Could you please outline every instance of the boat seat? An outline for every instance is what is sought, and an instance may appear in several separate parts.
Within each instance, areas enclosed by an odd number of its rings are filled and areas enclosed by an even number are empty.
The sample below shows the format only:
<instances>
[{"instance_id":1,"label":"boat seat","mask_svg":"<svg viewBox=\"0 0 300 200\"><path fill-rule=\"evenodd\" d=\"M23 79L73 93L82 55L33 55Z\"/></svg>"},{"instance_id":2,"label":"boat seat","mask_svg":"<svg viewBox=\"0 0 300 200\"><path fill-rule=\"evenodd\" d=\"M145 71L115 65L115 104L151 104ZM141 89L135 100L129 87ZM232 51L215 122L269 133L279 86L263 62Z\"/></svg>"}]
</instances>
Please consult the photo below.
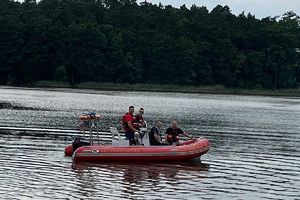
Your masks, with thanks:
<instances>
[{"instance_id":1,"label":"boat seat","mask_svg":"<svg viewBox=\"0 0 300 200\"><path fill-rule=\"evenodd\" d=\"M121 140L121 138L120 134L117 129L116 127L109 127L110 132L111 132L113 140L114 139ZM117 139L115 135L119 136L117 137Z\"/></svg>"},{"instance_id":2,"label":"boat seat","mask_svg":"<svg viewBox=\"0 0 300 200\"><path fill-rule=\"evenodd\" d=\"M117 129L116 127L109 127L109 129L112 135L112 145L115 146L129 146L129 140L125 140L125 138L121 138L120 134Z\"/></svg>"}]
</instances>

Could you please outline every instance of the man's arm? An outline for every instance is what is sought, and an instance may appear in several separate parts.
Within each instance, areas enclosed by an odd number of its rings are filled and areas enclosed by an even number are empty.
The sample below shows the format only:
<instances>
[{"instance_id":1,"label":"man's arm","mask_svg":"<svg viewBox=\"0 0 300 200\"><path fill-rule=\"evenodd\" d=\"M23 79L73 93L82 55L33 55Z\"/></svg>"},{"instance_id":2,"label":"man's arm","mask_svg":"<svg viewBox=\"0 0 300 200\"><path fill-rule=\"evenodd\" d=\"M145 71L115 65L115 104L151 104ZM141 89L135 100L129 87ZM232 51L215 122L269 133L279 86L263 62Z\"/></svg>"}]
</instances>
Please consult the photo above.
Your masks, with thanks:
<instances>
[{"instance_id":1,"label":"man's arm","mask_svg":"<svg viewBox=\"0 0 300 200\"><path fill-rule=\"evenodd\" d=\"M136 131L132 125L131 121L128 121L126 122L128 126L130 129L131 130L134 132L138 131L137 130Z\"/></svg>"},{"instance_id":2,"label":"man's arm","mask_svg":"<svg viewBox=\"0 0 300 200\"><path fill-rule=\"evenodd\" d=\"M158 134L154 134L154 139L159 143L161 143L161 138Z\"/></svg>"},{"instance_id":3,"label":"man's arm","mask_svg":"<svg viewBox=\"0 0 300 200\"><path fill-rule=\"evenodd\" d=\"M193 139L193 137L189 135L186 131L183 131L182 134L189 138Z\"/></svg>"},{"instance_id":4,"label":"man's arm","mask_svg":"<svg viewBox=\"0 0 300 200\"><path fill-rule=\"evenodd\" d=\"M153 135L155 140L159 143L161 143L161 138L159 134L157 129L155 128L153 128Z\"/></svg>"},{"instance_id":5,"label":"man's arm","mask_svg":"<svg viewBox=\"0 0 300 200\"><path fill-rule=\"evenodd\" d=\"M169 134L165 134L164 141L165 139L165 143L168 143L167 136Z\"/></svg>"}]
</instances>

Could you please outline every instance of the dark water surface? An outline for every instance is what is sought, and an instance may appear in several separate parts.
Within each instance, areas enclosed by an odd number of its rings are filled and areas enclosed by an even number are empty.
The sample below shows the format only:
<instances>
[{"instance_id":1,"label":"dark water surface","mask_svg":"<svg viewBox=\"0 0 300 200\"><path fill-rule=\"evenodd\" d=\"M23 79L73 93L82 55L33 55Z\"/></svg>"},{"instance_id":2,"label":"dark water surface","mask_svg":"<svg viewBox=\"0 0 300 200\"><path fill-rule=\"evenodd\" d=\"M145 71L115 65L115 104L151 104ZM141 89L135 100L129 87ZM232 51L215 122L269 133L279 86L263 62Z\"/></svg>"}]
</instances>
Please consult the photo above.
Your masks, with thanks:
<instances>
[{"instance_id":1,"label":"dark water surface","mask_svg":"<svg viewBox=\"0 0 300 200\"><path fill-rule=\"evenodd\" d=\"M157 117L164 122L164 131L172 119L177 119L181 127L194 136L207 138L211 143L211 149L209 153L203 156L201 162L175 163L155 163L151 164L135 163L104 163L92 164L84 163L72 165L72 159L63 155L64 147L72 141L72 135L55 133L44 133L28 131L0 131L0 147L1 151L0 164L0 199L157 199L300 199L300 98L222 95L136 92L109 92L60 90L52 91L34 89L0 88L0 126L15 127L76 129L78 124L78 116L84 111L95 110L103 116L100 126L103 131L107 131L109 126L119 126L120 117L126 112L129 105L133 105L137 108L141 106L145 108L145 117L150 125Z\"/></svg>"}]
</instances>

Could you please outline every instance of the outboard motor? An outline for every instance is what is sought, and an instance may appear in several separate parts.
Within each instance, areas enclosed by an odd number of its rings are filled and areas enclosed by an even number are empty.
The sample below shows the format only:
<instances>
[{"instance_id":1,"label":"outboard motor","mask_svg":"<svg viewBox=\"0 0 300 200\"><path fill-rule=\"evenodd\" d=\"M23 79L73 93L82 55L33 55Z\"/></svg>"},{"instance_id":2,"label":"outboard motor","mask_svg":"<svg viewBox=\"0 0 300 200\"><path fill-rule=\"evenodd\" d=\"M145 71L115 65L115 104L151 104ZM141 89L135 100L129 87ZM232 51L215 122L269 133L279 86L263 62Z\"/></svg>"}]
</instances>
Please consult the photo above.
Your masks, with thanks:
<instances>
[{"instance_id":1,"label":"outboard motor","mask_svg":"<svg viewBox=\"0 0 300 200\"><path fill-rule=\"evenodd\" d=\"M89 142L85 142L80 140L81 139L77 137L75 138L74 139L74 140L72 144L73 150L73 154L76 150L77 149L82 146L88 146L91 144Z\"/></svg>"}]
</instances>

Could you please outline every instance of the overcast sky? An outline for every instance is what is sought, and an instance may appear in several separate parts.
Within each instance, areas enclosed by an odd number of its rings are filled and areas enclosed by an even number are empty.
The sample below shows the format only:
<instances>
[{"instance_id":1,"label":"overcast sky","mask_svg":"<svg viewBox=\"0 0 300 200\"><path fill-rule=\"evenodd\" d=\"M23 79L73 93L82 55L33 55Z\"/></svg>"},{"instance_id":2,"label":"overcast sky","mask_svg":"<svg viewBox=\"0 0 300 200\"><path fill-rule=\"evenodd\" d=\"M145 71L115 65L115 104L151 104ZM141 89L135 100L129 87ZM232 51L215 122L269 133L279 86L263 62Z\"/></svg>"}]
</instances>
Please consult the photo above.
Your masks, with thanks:
<instances>
[{"instance_id":1,"label":"overcast sky","mask_svg":"<svg viewBox=\"0 0 300 200\"><path fill-rule=\"evenodd\" d=\"M206 6L210 10L218 5L228 5L231 10L233 14L237 15L245 11L246 14L250 12L252 14L256 16L256 18L261 18L269 16L279 16L283 15L286 11L294 11L298 15L300 15L300 0L147 0L149 2L157 4L160 2L164 5L170 5L178 7L184 4L189 8L191 5L195 4L198 6ZM137 0L137 2L142 2L146 0L144 0Z\"/></svg>"},{"instance_id":2,"label":"overcast sky","mask_svg":"<svg viewBox=\"0 0 300 200\"><path fill-rule=\"evenodd\" d=\"M271 17L283 15L285 12L291 11L295 12L299 17L300 13L300 0L147 0L145 1L157 4L160 2L164 5L171 5L175 7L178 7L185 4L189 9L191 5L195 4L198 6L206 6L210 10L219 5L228 5L231 10L233 14L237 15L245 11L246 14L250 12L252 14L256 16L256 18L261 18L271 16ZM143 2L146 0L137 0L137 2ZM22 2L25 0L16 0Z\"/></svg>"}]
</instances>

